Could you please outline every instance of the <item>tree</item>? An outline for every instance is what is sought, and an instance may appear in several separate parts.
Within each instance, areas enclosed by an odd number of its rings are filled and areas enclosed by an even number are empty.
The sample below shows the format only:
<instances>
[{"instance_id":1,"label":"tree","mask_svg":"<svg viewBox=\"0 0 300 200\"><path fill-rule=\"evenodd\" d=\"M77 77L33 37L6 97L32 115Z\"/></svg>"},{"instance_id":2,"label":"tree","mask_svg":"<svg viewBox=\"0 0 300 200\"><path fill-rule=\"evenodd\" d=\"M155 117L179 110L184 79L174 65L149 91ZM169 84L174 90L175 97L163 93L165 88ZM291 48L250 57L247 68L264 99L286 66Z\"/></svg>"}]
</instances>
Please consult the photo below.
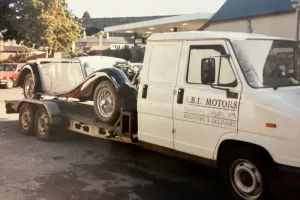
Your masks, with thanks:
<instances>
[{"instance_id":1,"label":"tree","mask_svg":"<svg viewBox=\"0 0 300 200\"><path fill-rule=\"evenodd\" d=\"M82 18L85 19L90 19L91 17L88 11L85 11Z\"/></svg>"},{"instance_id":2,"label":"tree","mask_svg":"<svg viewBox=\"0 0 300 200\"><path fill-rule=\"evenodd\" d=\"M0 27L7 28L8 32L3 36L7 39L16 39L18 42L23 41L26 46L38 48L41 47L46 47L51 50L58 51L65 51L70 49L73 41L76 41L79 35L81 29L78 22L78 18L76 19L68 9L65 0L21 0L6 0L7 3L0 7Z\"/></svg>"}]
</instances>

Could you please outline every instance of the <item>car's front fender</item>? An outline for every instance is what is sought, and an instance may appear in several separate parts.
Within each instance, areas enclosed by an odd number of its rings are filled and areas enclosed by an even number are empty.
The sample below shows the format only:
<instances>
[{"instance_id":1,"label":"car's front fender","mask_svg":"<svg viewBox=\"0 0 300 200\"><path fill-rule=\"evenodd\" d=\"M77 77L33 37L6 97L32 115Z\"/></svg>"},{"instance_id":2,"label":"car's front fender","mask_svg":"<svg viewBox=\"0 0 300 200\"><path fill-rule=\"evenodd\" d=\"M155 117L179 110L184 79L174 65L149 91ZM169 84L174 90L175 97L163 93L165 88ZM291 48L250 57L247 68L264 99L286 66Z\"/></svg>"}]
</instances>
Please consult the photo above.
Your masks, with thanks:
<instances>
[{"instance_id":1,"label":"car's front fender","mask_svg":"<svg viewBox=\"0 0 300 200\"><path fill-rule=\"evenodd\" d=\"M27 75L31 73L35 81L35 92L40 93L42 93L41 80L39 71L38 66L36 63L28 63L22 67L18 76L15 82L15 86L17 87L19 86L23 86L24 84L25 79Z\"/></svg>"},{"instance_id":2,"label":"car's front fender","mask_svg":"<svg viewBox=\"0 0 300 200\"><path fill-rule=\"evenodd\" d=\"M122 101L125 101L121 104L123 104L126 110L136 110L137 91L136 90L125 74L120 70L116 68L104 68L99 70L98 70L93 73L84 80L81 84L71 91L67 93L59 95L60 96L66 96L70 98L82 98L86 99L93 100L93 98L94 92L96 88L102 81L106 81L107 80L113 83L119 96Z\"/></svg>"}]
</instances>

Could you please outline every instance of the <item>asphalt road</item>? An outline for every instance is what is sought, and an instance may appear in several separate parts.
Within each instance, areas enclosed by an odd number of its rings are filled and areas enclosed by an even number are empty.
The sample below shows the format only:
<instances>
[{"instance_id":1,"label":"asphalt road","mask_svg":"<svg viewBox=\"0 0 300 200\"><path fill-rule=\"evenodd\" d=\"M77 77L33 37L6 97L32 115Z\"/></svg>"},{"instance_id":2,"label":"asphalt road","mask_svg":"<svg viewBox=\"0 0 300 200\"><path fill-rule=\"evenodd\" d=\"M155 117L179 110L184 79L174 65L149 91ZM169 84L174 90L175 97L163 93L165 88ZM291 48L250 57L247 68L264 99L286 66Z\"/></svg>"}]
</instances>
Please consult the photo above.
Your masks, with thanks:
<instances>
[{"instance_id":1,"label":"asphalt road","mask_svg":"<svg viewBox=\"0 0 300 200\"><path fill-rule=\"evenodd\" d=\"M10 90L0 89L0 199L11 200L28 200L34 199L47 200L61 200L70 199L91 200L95 199L108 200L134 200L143 199L147 200L186 199L202 199L206 200L215 199L227 200L215 170L204 166L165 156L148 151L136 146L103 140L68 132L63 140L49 143L40 141L35 137L21 135L18 128L17 115L6 115L4 108L4 99L22 99L21 90L17 89Z\"/></svg>"}]
</instances>

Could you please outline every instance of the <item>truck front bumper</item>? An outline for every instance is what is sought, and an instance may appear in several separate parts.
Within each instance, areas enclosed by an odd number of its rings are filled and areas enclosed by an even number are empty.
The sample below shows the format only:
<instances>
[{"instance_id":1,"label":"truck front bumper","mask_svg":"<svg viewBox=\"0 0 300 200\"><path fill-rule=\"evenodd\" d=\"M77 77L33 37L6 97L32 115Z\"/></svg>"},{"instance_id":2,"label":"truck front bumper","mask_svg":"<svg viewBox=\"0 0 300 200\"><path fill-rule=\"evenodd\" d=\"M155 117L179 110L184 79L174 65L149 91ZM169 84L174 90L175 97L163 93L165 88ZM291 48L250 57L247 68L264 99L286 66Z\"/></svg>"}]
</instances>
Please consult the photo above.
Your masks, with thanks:
<instances>
[{"instance_id":1,"label":"truck front bumper","mask_svg":"<svg viewBox=\"0 0 300 200\"><path fill-rule=\"evenodd\" d=\"M285 165L278 164L278 168L281 178L282 181L284 181L284 184L287 186L293 186L300 187L300 168L296 167L289 166Z\"/></svg>"}]
</instances>

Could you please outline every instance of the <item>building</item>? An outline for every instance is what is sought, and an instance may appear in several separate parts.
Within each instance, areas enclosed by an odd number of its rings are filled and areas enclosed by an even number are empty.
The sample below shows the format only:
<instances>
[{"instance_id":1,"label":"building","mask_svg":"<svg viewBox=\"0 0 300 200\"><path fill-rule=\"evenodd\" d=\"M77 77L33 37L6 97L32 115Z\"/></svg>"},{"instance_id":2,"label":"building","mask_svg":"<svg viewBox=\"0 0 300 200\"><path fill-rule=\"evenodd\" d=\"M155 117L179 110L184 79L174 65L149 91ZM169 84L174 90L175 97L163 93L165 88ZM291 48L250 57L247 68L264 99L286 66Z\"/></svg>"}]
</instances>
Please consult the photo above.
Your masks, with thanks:
<instances>
[{"instance_id":1,"label":"building","mask_svg":"<svg viewBox=\"0 0 300 200\"><path fill-rule=\"evenodd\" d=\"M227 0L223 5L209 21L201 27L200 26L199 30L213 31L231 31L235 32L258 33L273 36L285 37L290 38L296 38L296 11L292 8L292 4L290 0Z\"/></svg>"},{"instance_id":2,"label":"building","mask_svg":"<svg viewBox=\"0 0 300 200\"><path fill-rule=\"evenodd\" d=\"M120 25L115 26L105 27L104 31L110 33L127 33L131 34L136 33L149 35L153 33L169 32L186 31L192 31L196 30L208 21L213 15L213 13L193 13L195 14L190 14L175 16L167 17L139 22Z\"/></svg>"},{"instance_id":3,"label":"building","mask_svg":"<svg viewBox=\"0 0 300 200\"><path fill-rule=\"evenodd\" d=\"M2 62L9 59L13 57L18 53L20 53L24 52L25 48L24 46L3 46L2 52L1 50L0 53L0 62Z\"/></svg>"},{"instance_id":4,"label":"building","mask_svg":"<svg viewBox=\"0 0 300 200\"><path fill-rule=\"evenodd\" d=\"M111 50L122 49L126 47L131 48L135 47L134 40L133 38L115 37L108 37L110 38L106 40L108 40L110 44L110 48Z\"/></svg>"},{"instance_id":5,"label":"building","mask_svg":"<svg viewBox=\"0 0 300 200\"><path fill-rule=\"evenodd\" d=\"M107 37L99 36L86 36L88 37L78 39L77 43L76 44L76 50L80 51L89 50L101 50L110 49L112 50L125 48L125 46L129 47L130 48L134 47L134 40L133 38L117 37L109 37L109 35L105 36Z\"/></svg>"},{"instance_id":6,"label":"building","mask_svg":"<svg viewBox=\"0 0 300 200\"><path fill-rule=\"evenodd\" d=\"M105 26L106 27L115 26L123 24L133 23L138 22L150 20L167 17L169 16L143 16L141 17L124 17L104 18L84 18L82 24L82 25L86 30L87 35L90 36L101 31L104 31ZM116 34L113 36L124 36L124 34Z\"/></svg>"}]
</instances>

